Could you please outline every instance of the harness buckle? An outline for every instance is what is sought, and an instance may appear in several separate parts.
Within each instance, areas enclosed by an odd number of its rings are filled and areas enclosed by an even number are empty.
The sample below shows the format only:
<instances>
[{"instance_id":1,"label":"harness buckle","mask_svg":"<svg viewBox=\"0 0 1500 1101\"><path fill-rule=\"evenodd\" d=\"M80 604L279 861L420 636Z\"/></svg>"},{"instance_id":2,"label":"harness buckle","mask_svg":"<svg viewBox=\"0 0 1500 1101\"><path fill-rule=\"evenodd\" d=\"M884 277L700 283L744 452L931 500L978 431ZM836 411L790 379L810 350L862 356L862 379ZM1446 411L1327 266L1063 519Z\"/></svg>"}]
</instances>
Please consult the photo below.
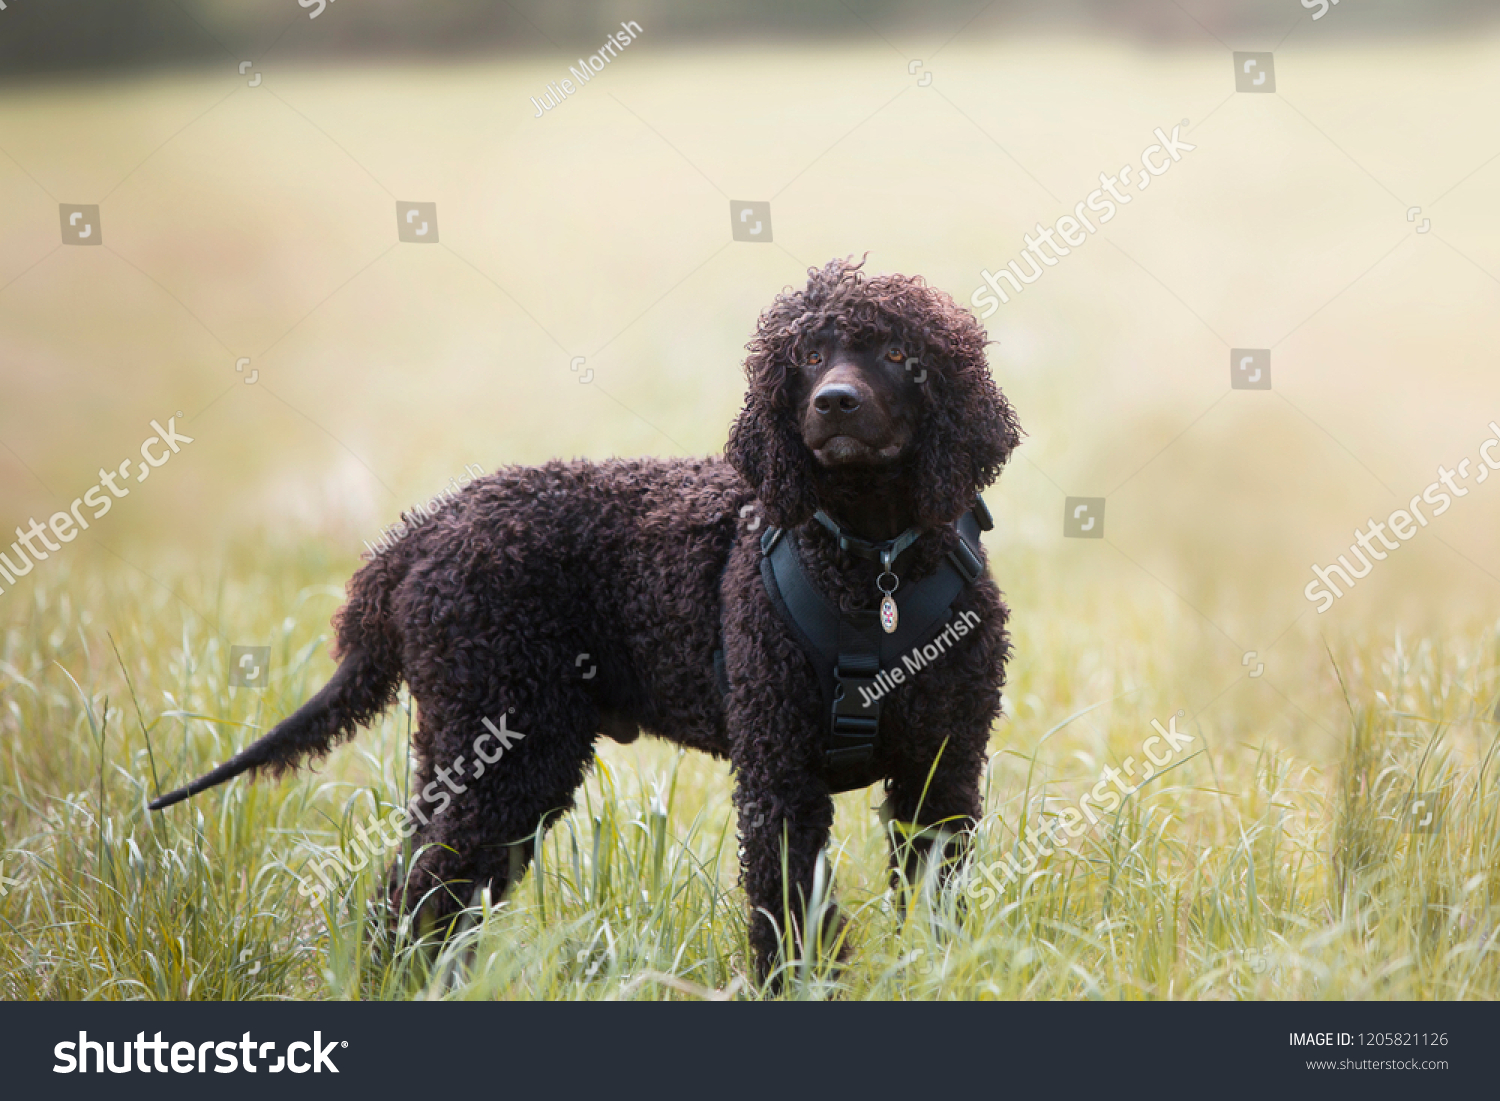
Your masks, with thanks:
<instances>
[{"instance_id":1,"label":"harness buckle","mask_svg":"<svg viewBox=\"0 0 1500 1101\"><path fill-rule=\"evenodd\" d=\"M876 677L879 671L878 658L874 655L846 655L841 655L834 669L835 693L832 711L831 742L824 756L832 775L839 776L844 770L862 768L873 759L879 731L880 707Z\"/></svg>"},{"instance_id":2,"label":"harness buckle","mask_svg":"<svg viewBox=\"0 0 1500 1101\"><path fill-rule=\"evenodd\" d=\"M949 554L949 559L964 579L967 584L971 584L979 578L984 572L984 565L964 540L960 539L956 549Z\"/></svg>"}]
</instances>

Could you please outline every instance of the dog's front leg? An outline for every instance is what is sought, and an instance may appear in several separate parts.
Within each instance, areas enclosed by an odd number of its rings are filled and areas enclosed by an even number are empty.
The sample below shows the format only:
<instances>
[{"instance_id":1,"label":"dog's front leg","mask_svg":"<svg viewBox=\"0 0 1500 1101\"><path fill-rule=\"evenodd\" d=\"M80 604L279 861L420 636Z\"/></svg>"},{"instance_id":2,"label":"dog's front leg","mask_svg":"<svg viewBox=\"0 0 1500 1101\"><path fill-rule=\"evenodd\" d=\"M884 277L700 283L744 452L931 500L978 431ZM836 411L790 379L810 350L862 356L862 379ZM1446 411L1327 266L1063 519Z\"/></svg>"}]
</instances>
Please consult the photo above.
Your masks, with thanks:
<instances>
[{"instance_id":1,"label":"dog's front leg","mask_svg":"<svg viewBox=\"0 0 1500 1101\"><path fill-rule=\"evenodd\" d=\"M780 965L846 955L841 936L843 922L832 902L831 874L818 875L820 854L827 846L834 815L833 802L822 770L829 718L814 667L768 600L759 571L759 540L741 547L726 574L723 624L726 663L731 690L725 704L725 721L735 778L743 884L749 908L749 939L755 976L775 989L782 987Z\"/></svg>"},{"instance_id":2,"label":"dog's front leg","mask_svg":"<svg viewBox=\"0 0 1500 1101\"><path fill-rule=\"evenodd\" d=\"M919 887L927 868L935 866L936 885L942 889L969 854L973 829L982 811L981 784L989 735L999 711L999 668L982 644L960 651L946 668L932 670L912 684L903 704L906 732L892 748L887 798L883 813L890 834L891 882L900 903L905 904L907 891Z\"/></svg>"},{"instance_id":3,"label":"dog's front leg","mask_svg":"<svg viewBox=\"0 0 1500 1101\"><path fill-rule=\"evenodd\" d=\"M740 768L735 795L741 842L741 870L749 908L749 940L757 979L779 990L782 984L778 967L844 955L840 937L843 921L832 901L832 883L827 869L818 875L819 855L828 843L834 810L826 786L806 775L778 776L758 767Z\"/></svg>"},{"instance_id":4,"label":"dog's front leg","mask_svg":"<svg viewBox=\"0 0 1500 1101\"><path fill-rule=\"evenodd\" d=\"M979 784L983 758L976 762L967 753L961 761L946 754L936 761L916 762L892 780L882 814L889 835L892 890L896 892L899 907L908 904L908 891L919 889L928 871L935 872L935 884L941 891L969 854L974 827L979 814Z\"/></svg>"}]
</instances>

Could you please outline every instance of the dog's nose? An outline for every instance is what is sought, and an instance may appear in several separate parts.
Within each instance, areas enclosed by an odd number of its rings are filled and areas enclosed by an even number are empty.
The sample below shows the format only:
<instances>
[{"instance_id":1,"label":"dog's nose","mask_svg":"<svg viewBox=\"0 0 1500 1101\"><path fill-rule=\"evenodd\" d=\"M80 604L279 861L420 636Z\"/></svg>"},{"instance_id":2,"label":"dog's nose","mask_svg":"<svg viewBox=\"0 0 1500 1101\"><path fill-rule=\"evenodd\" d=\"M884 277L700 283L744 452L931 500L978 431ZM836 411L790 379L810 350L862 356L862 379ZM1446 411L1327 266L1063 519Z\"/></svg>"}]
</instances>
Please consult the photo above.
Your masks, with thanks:
<instances>
[{"instance_id":1,"label":"dog's nose","mask_svg":"<svg viewBox=\"0 0 1500 1101\"><path fill-rule=\"evenodd\" d=\"M861 407L862 401L860 393L854 386L844 382L835 382L822 386L813 397L813 406L819 414L827 415L835 413L852 414Z\"/></svg>"}]
</instances>

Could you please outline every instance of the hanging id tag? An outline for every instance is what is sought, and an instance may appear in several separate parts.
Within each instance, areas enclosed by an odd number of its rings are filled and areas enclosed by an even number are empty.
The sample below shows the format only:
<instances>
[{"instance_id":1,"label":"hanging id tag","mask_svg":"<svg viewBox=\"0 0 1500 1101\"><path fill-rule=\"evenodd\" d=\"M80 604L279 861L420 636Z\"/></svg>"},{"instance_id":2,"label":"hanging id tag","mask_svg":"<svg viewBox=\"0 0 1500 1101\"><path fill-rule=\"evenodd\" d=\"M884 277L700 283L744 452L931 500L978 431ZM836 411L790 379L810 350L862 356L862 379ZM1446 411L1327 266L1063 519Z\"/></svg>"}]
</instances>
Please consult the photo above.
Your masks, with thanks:
<instances>
[{"instance_id":1,"label":"hanging id tag","mask_svg":"<svg viewBox=\"0 0 1500 1101\"><path fill-rule=\"evenodd\" d=\"M899 580L890 569L889 551L882 558L883 571L877 578L877 587L884 595L880 607L880 623L885 633L892 634L896 632L899 618L898 608L893 595L899 585ZM885 586L884 581L887 577L891 578L890 589Z\"/></svg>"}]
</instances>

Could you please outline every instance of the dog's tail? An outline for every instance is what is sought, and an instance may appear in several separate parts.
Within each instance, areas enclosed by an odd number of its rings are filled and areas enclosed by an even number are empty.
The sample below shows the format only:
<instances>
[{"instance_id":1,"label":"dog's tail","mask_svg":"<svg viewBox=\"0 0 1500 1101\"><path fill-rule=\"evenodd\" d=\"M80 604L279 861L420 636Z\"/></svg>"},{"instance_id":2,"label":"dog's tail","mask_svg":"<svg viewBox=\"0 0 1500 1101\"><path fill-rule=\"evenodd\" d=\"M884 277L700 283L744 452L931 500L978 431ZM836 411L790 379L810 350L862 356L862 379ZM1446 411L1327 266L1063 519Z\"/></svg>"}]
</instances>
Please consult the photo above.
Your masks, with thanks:
<instances>
[{"instance_id":1,"label":"dog's tail","mask_svg":"<svg viewBox=\"0 0 1500 1101\"><path fill-rule=\"evenodd\" d=\"M391 596L407 565L396 552L400 547L374 558L356 573L349 586L349 599L335 617L341 663L331 680L299 709L237 755L186 786L162 796L149 804L150 810L160 810L251 770L278 776L295 767L304 758L325 755L333 746L353 736L395 700L402 673L399 644L388 615Z\"/></svg>"}]
</instances>

